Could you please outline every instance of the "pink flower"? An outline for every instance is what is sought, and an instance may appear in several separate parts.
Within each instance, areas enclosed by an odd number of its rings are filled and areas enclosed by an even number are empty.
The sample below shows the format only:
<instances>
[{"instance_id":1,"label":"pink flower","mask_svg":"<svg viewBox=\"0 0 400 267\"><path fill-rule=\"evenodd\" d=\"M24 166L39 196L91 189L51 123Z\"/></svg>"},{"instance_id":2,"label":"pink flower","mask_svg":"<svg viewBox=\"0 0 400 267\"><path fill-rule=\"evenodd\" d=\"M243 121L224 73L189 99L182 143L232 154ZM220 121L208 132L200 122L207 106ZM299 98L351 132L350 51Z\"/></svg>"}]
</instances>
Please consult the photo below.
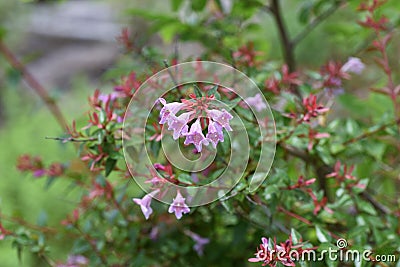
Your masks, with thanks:
<instances>
[{"instance_id":1,"label":"pink flower","mask_svg":"<svg viewBox=\"0 0 400 267\"><path fill-rule=\"evenodd\" d=\"M135 198L131 199L137 204L140 205L142 211L146 219L147 220L152 213L153 211L151 207L150 207L152 199L160 190L158 189L146 195L141 199Z\"/></svg>"},{"instance_id":2,"label":"pink flower","mask_svg":"<svg viewBox=\"0 0 400 267\"><path fill-rule=\"evenodd\" d=\"M224 136L222 130L222 126L219 124L211 120L210 121L208 127L208 132L206 136L206 137L212 144L215 149L218 143L219 142L223 142L224 140Z\"/></svg>"},{"instance_id":3,"label":"pink flower","mask_svg":"<svg viewBox=\"0 0 400 267\"><path fill-rule=\"evenodd\" d=\"M288 240L278 245L275 238L270 247L268 245L268 239L264 237L262 239L262 244L260 244L255 254L256 258L249 258L248 261L251 262L263 262L262 266L276 266L279 262L285 266L296 266L291 257L293 251L298 252L295 254L300 255L305 251L302 247L301 243L293 245L291 234ZM306 249L311 250L315 248Z\"/></svg>"},{"instance_id":4,"label":"pink flower","mask_svg":"<svg viewBox=\"0 0 400 267\"><path fill-rule=\"evenodd\" d=\"M303 121L308 122L309 122L312 117L316 117L321 114L326 113L329 109L330 108L326 108L319 104L317 104L317 98L315 95L311 94L310 95L310 96L306 98L303 99L303 105L306 111L303 118Z\"/></svg>"},{"instance_id":5,"label":"pink flower","mask_svg":"<svg viewBox=\"0 0 400 267\"><path fill-rule=\"evenodd\" d=\"M202 130L199 119L197 119L196 122L195 122L191 125L190 132L184 134L186 137L186 139L184 143L186 145L191 144L191 143L195 145L197 151L200 152L201 152L202 148L202 145L208 145L209 143L208 139L205 138L202 132Z\"/></svg>"},{"instance_id":6,"label":"pink flower","mask_svg":"<svg viewBox=\"0 0 400 267\"><path fill-rule=\"evenodd\" d=\"M293 185L288 186L287 189L292 190L298 188L300 188L308 186L312 184L316 181L316 178L312 178L308 180L304 180L304 178L303 176L299 176L297 183Z\"/></svg>"},{"instance_id":7,"label":"pink flower","mask_svg":"<svg viewBox=\"0 0 400 267\"><path fill-rule=\"evenodd\" d=\"M263 266L269 263L268 257L269 257L270 250L268 246L268 239L264 237L261 238L262 242L262 243L258 249L257 247L257 251L255 254L256 257L254 258L249 258L248 261L251 262L260 262L260 261L264 262Z\"/></svg>"},{"instance_id":8,"label":"pink flower","mask_svg":"<svg viewBox=\"0 0 400 267\"><path fill-rule=\"evenodd\" d=\"M146 183L152 183L153 187L154 186L167 182L166 179L155 176L156 177L154 177L151 179L144 182Z\"/></svg>"},{"instance_id":9,"label":"pink flower","mask_svg":"<svg viewBox=\"0 0 400 267\"><path fill-rule=\"evenodd\" d=\"M250 106L254 107L258 113L259 112L262 111L262 110L267 108L266 104L265 103L262 98L260 92L253 97L249 97L245 99L244 99L246 103Z\"/></svg>"},{"instance_id":10,"label":"pink flower","mask_svg":"<svg viewBox=\"0 0 400 267\"><path fill-rule=\"evenodd\" d=\"M150 234L149 233L149 238L154 241L158 239L159 235L159 228L160 227L156 226L152 228Z\"/></svg>"},{"instance_id":11,"label":"pink flower","mask_svg":"<svg viewBox=\"0 0 400 267\"><path fill-rule=\"evenodd\" d=\"M175 102L169 103L167 104L166 100L163 98L159 98L158 101L163 104L164 107L161 109L160 114L161 118L159 123L162 124L163 124L169 120L171 114L174 115L182 109L185 105L184 103Z\"/></svg>"},{"instance_id":12,"label":"pink flower","mask_svg":"<svg viewBox=\"0 0 400 267\"><path fill-rule=\"evenodd\" d=\"M224 109L222 111L214 109L208 111L208 114L214 121L218 123L228 131L232 131L232 129L229 124L229 122L233 117L231 114Z\"/></svg>"},{"instance_id":13,"label":"pink flower","mask_svg":"<svg viewBox=\"0 0 400 267\"><path fill-rule=\"evenodd\" d=\"M348 61L341 67L341 71L349 73L361 74L365 67L364 63L358 58L356 57L349 57Z\"/></svg>"},{"instance_id":14,"label":"pink flower","mask_svg":"<svg viewBox=\"0 0 400 267\"><path fill-rule=\"evenodd\" d=\"M67 263L65 264L61 264L55 265L58 267L81 267L86 266L89 264L89 260L85 257L81 255L70 255L69 257L68 255Z\"/></svg>"},{"instance_id":15,"label":"pink flower","mask_svg":"<svg viewBox=\"0 0 400 267\"><path fill-rule=\"evenodd\" d=\"M46 170L44 169L38 169L34 171L33 174L34 177L41 177L45 175L46 174Z\"/></svg>"},{"instance_id":16,"label":"pink flower","mask_svg":"<svg viewBox=\"0 0 400 267\"><path fill-rule=\"evenodd\" d=\"M191 231L187 230L186 232L185 230L185 234L192 238L195 242L195 244L193 247L193 248L197 253L200 256L204 255L203 254L204 246L210 242L211 241L207 238L204 238L195 233Z\"/></svg>"},{"instance_id":17,"label":"pink flower","mask_svg":"<svg viewBox=\"0 0 400 267\"><path fill-rule=\"evenodd\" d=\"M180 137L180 135L184 134L188 132L188 128L187 124L190 120L190 116L194 113L192 112L186 112L188 113L184 113L177 117L175 115L171 114L169 115L168 124L169 125L168 130L172 130L174 131L173 135L173 139L176 140Z\"/></svg>"},{"instance_id":18,"label":"pink flower","mask_svg":"<svg viewBox=\"0 0 400 267\"><path fill-rule=\"evenodd\" d=\"M190 212L190 208L186 205L185 200L185 198L183 198L179 191L178 191L176 196L170 206L168 210L169 213L173 213L174 212L176 217L178 220L181 219L182 215Z\"/></svg>"},{"instance_id":19,"label":"pink flower","mask_svg":"<svg viewBox=\"0 0 400 267\"><path fill-rule=\"evenodd\" d=\"M309 135L308 133L309 142L307 147L308 151L311 151L314 145L314 140L317 139L327 138L331 136L330 135L329 133L320 133L312 129L309 129Z\"/></svg>"},{"instance_id":20,"label":"pink flower","mask_svg":"<svg viewBox=\"0 0 400 267\"><path fill-rule=\"evenodd\" d=\"M341 165L340 161L337 161L334 167L334 171L331 173L326 175L327 178L335 177L337 179L341 182L345 181L347 179L352 180L356 180L356 177L352 175L353 169L354 171L354 167L353 165L348 168L348 167L345 163L344 165L343 172L341 172Z\"/></svg>"},{"instance_id":21,"label":"pink flower","mask_svg":"<svg viewBox=\"0 0 400 267\"><path fill-rule=\"evenodd\" d=\"M103 93L98 96L98 100L104 103L106 103L109 99L112 102L113 101L119 97L119 93L115 92L113 92L109 94L103 94Z\"/></svg>"}]
</instances>

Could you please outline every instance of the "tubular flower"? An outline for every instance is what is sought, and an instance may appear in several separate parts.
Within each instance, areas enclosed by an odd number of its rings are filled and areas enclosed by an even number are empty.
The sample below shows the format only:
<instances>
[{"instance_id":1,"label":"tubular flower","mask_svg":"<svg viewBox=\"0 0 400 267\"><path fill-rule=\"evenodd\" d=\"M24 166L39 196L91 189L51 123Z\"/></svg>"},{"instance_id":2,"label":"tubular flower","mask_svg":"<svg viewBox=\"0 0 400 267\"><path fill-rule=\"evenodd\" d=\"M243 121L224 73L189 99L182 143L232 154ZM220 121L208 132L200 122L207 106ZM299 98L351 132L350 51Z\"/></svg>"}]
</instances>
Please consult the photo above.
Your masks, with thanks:
<instances>
[{"instance_id":1,"label":"tubular flower","mask_svg":"<svg viewBox=\"0 0 400 267\"><path fill-rule=\"evenodd\" d=\"M135 198L132 199L133 201L134 202L140 206L143 213L146 219L147 220L152 213L153 211L151 207L150 207L152 199L160 190L158 189L146 195L141 199Z\"/></svg>"},{"instance_id":2,"label":"tubular flower","mask_svg":"<svg viewBox=\"0 0 400 267\"><path fill-rule=\"evenodd\" d=\"M165 106L161 109L160 114L160 118L161 116L159 123L162 124L166 123L170 117L170 115L176 115L176 113L180 111L185 105L184 103L175 102L169 103L167 104L166 100L163 98L159 98L158 101Z\"/></svg>"},{"instance_id":3,"label":"tubular flower","mask_svg":"<svg viewBox=\"0 0 400 267\"><path fill-rule=\"evenodd\" d=\"M219 124L210 120L208 127L208 132L206 136L206 137L212 144L215 149L218 143L219 142L223 142L224 140L224 136L222 130L222 126Z\"/></svg>"},{"instance_id":4,"label":"tubular flower","mask_svg":"<svg viewBox=\"0 0 400 267\"><path fill-rule=\"evenodd\" d=\"M176 197L173 200L173 204L172 202L168 210L169 213L175 213L175 215L178 220L182 218L182 215L190 212L190 208L186 205L185 200L178 190Z\"/></svg>"},{"instance_id":5,"label":"tubular flower","mask_svg":"<svg viewBox=\"0 0 400 267\"><path fill-rule=\"evenodd\" d=\"M202 132L202 129L200 124L200 120L199 119L194 123L193 123L191 127L189 132L185 134L186 138L184 144L187 145L191 143L194 144L198 152L201 152L202 148L202 145L208 145L209 143L208 139L205 138Z\"/></svg>"},{"instance_id":6,"label":"tubular flower","mask_svg":"<svg viewBox=\"0 0 400 267\"><path fill-rule=\"evenodd\" d=\"M255 95L256 96L246 98L245 101L248 105L253 107L255 108L257 112L259 112L267 108L266 104L264 102L260 93L259 93Z\"/></svg>"},{"instance_id":7,"label":"tubular flower","mask_svg":"<svg viewBox=\"0 0 400 267\"><path fill-rule=\"evenodd\" d=\"M176 140L183 134L186 134L188 131L188 127L187 123L189 122L192 112L186 112L188 113L184 113L177 117L176 116L171 114L168 121L168 126L169 124L168 130L172 130L174 131L173 135L173 139Z\"/></svg>"},{"instance_id":8,"label":"tubular flower","mask_svg":"<svg viewBox=\"0 0 400 267\"><path fill-rule=\"evenodd\" d=\"M365 67L364 63L358 58L356 57L349 57L348 61L341 67L341 71L349 73L361 74Z\"/></svg>"},{"instance_id":9,"label":"tubular flower","mask_svg":"<svg viewBox=\"0 0 400 267\"><path fill-rule=\"evenodd\" d=\"M233 117L231 114L224 109L222 111L214 109L213 110L209 110L208 113L210 115L211 119L218 123L224 128L228 131L232 131L232 129L229 124L229 122Z\"/></svg>"}]
</instances>

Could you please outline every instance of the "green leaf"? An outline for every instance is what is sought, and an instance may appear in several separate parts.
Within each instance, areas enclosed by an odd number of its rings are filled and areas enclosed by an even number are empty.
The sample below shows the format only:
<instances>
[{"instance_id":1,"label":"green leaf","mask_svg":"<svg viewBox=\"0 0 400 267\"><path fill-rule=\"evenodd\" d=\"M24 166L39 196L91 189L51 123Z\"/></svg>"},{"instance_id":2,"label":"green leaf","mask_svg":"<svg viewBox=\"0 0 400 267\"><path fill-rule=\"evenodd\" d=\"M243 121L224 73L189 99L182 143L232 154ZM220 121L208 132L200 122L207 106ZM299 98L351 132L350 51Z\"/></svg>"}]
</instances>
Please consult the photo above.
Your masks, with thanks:
<instances>
[{"instance_id":1,"label":"green leaf","mask_svg":"<svg viewBox=\"0 0 400 267\"><path fill-rule=\"evenodd\" d=\"M219 86L217 85L214 86L214 87L209 90L208 89L207 96L215 95L215 94L217 91Z\"/></svg>"},{"instance_id":2,"label":"green leaf","mask_svg":"<svg viewBox=\"0 0 400 267\"><path fill-rule=\"evenodd\" d=\"M316 234L316 235L318 239L321 243L329 242L331 241L331 237L327 231L321 228L317 225L315 226Z\"/></svg>"},{"instance_id":3,"label":"green leaf","mask_svg":"<svg viewBox=\"0 0 400 267\"><path fill-rule=\"evenodd\" d=\"M369 202L362 200L358 198L356 198L356 203L358 208L362 211L369 214L373 215L377 215L377 213L374 207Z\"/></svg>"},{"instance_id":4,"label":"green leaf","mask_svg":"<svg viewBox=\"0 0 400 267\"><path fill-rule=\"evenodd\" d=\"M171 6L173 11L177 11L179 9L183 2L183 0L171 0Z\"/></svg>"},{"instance_id":5,"label":"green leaf","mask_svg":"<svg viewBox=\"0 0 400 267\"><path fill-rule=\"evenodd\" d=\"M48 190L53 183L56 179L55 177L48 177L46 181L45 186L44 185L45 190Z\"/></svg>"},{"instance_id":6,"label":"green leaf","mask_svg":"<svg viewBox=\"0 0 400 267\"><path fill-rule=\"evenodd\" d=\"M381 161L386 149L386 144L379 142L368 142L365 147L368 154L375 158L376 160Z\"/></svg>"},{"instance_id":7,"label":"green leaf","mask_svg":"<svg viewBox=\"0 0 400 267\"><path fill-rule=\"evenodd\" d=\"M100 123L104 123L106 119L106 114L105 110L101 109L99 113L99 119Z\"/></svg>"},{"instance_id":8,"label":"green leaf","mask_svg":"<svg viewBox=\"0 0 400 267\"><path fill-rule=\"evenodd\" d=\"M298 18L300 23L305 24L310 20L311 11L313 7L313 2L307 1L302 6L299 13L299 18Z\"/></svg>"},{"instance_id":9,"label":"green leaf","mask_svg":"<svg viewBox=\"0 0 400 267\"><path fill-rule=\"evenodd\" d=\"M182 25L177 23L170 23L166 25L165 25L159 29L158 33L159 33L165 43L168 44L172 43L173 40L176 34L178 34L182 28Z\"/></svg>"},{"instance_id":10,"label":"green leaf","mask_svg":"<svg viewBox=\"0 0 400 267\"><path fill-rule=\"evenodd\" d=\"M279 193L280 191L279 187L277 185L274 184L266 186L265 191L264 189L264 193L263 195L266 200L268 200L272 199L273 195Z\"/></svg>"},{"instance_id":11,"label":"green leaf","mask_svg":"<svg viewBox=\"0 0 400 267\"><path fill-rule=\"evenodd\" d=\"M293 243L294 244L300 243L301 237L300 233L298 233L293 227L291 230L291 235Z\"/></svg>"},{"instance_id":12,"label":"green leaf","mask_svg":"<svg viewBox=\"0 0 400 267\"><path fill-rule=\"evenodd\" d=\"M236 106L238 105L238 104L241 100L242 99L238 97L234 99L229 102L228 105L229 108L232 109Z\"/></svg>"},{"instance_id":13,"label":"green leaf","mask_svg":"<svg viewBox=\"0 0 400 267\"><path fill-rule=\"evenodd\" d=\"M205 7L207 3L207 0L193 0L195 1L191 1L191 6L194 11L202 11Z\"/></svg>"},{"instance_id":14,"label":"green leaf","mask_svg":"<svg viewBox=\"0 0 400 267\"><path fill-rule=\"evenodd\" d=\"M186 184L193 184L193 182L192 178L189 174L185 173L181 173L180 175L179 173L178 180L179 181Z\"/></svg>"},{"instance_id":15,"label":"green leaf","mask_svg":"<svg viewBox=\"0 0 400 267\"><path fill-rule=\"evenodd\" d=\"M193 84L193 86L196 97L201 98L203 96L201 90L198 86L197 84Z\"/></svg>"},{"instance_id":16,"label":"green leaf","mask_svg":"<svg viewBox=\"0 0 400 267\"><path fill-rule=\"evenodd\" d=\"M115 166L117 162L118 161L114 159L110 157L109 157L106 162L105 167L105 175L107 178L110 173L111 173Z\"/></svg>"},{"instance_id":17,"label":"green leaf","mask_svg":"<svg viewBox=\"0 0 400 267\"><path fill-rule=\"evenodd\" d=\"M97 183L103 187L107 186L106 185L106 180L104 176L99 174L96 178L96 183Z\"/></svg>"},{"instance_id":18,"label":"green leaf","mask_svg":"<svg viewBox=\"0 0 400 267\"><path fill-rule=\"evenodd\" d=\"M344 150L345 150L346 147L342 144L338 143L332 143L330 146L330 150L332 154L336 154L342 152Z\"/></svg>"}]
</instances>

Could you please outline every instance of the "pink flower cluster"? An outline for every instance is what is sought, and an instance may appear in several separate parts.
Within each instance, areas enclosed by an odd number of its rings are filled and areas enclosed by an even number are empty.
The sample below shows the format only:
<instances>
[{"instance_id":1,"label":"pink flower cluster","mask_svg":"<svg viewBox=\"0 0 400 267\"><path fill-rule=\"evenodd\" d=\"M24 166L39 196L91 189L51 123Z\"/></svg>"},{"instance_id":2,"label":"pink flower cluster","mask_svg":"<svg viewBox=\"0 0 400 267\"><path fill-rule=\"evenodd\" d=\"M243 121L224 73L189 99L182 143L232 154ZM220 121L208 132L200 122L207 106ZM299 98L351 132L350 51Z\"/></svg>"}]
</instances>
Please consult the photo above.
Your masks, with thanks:
<instances>
[{"instance_id":1,"label":"pink flower cluster","mask_svg":"<svg viewBox=\"0 0 400 267\"><path fill-rule=\"evenodd\" d=\"M229 123L233 116L224 109L220 110L216 109L209 109L208 102L202 98L194 102L190 101L167 103L164 98L159 98L159 101L163 106L160 112L160 124L168 123L168 130L173 130L173 139L176 140L181 137L185 137L186 138L184 142L185 145L193 144L198 152L201 152L203 145L207 146L211 143L215 149L217 144L224 141L223 128L224 128L228 131L233 131ZM208 121L208 127L206 136L203 133L203 129L198 112L202 113L204 110ZM195 119L197 120L189 128L188 123ZM178 115L176 114L183 110L187 111Z\"/></svg>"}]
</instances>

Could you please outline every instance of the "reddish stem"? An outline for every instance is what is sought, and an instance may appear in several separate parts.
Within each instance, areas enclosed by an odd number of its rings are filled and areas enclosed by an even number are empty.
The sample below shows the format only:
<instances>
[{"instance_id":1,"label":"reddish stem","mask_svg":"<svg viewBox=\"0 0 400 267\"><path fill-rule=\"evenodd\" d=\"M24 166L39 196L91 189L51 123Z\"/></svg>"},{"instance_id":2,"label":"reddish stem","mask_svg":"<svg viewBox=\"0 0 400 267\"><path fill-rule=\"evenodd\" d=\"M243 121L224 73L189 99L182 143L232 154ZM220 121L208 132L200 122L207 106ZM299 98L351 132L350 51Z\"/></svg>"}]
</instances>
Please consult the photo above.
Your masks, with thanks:
<instances>
[{"instance_id":1,"label":"reddish stem","mask_svg":"<svg viewBox=\"0 0 400 267\"><path fill-rule=\"evenodd\" d=\"M22 74L23 78L32 89L36 92L46 105L56 119L59 124L63 129L67 129L67 124L65 119L61 111L55 102L53 98L51 98L46 90L31 74L27 69L24 64L22 64L9 48L3 43L5 42L0 41L0 53L2 53L11 66L17 70Z\"/></svg>"}]
</instances>

